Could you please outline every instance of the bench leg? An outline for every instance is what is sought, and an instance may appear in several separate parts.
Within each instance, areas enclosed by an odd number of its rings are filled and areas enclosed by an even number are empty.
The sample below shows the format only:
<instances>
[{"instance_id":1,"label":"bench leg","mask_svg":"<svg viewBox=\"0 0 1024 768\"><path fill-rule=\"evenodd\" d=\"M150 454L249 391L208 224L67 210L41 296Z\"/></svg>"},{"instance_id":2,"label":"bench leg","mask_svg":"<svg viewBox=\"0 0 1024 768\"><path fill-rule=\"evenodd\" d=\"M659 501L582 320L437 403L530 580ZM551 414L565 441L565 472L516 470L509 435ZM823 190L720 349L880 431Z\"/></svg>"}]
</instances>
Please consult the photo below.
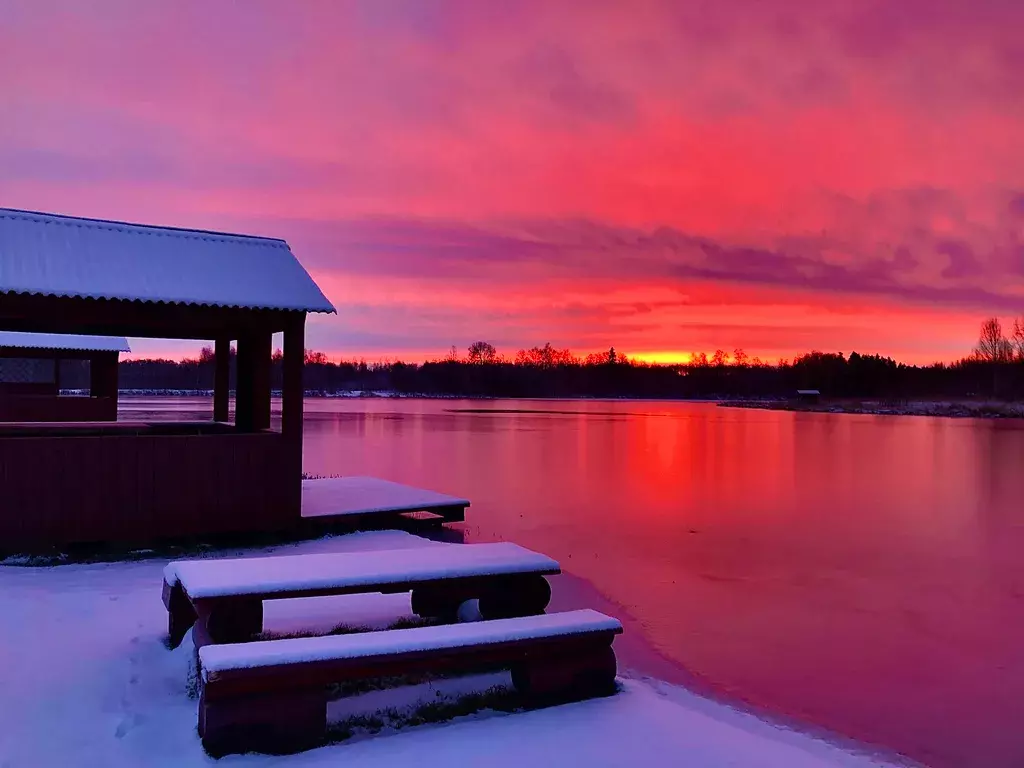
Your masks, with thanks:
<instances>
[{"instance_id":1,"label":"bench leg","mask_svg":"<svg viewBox=\"0 0 1024 768\"><path fill-rule=\"evenodd\" d=\"M275 754L284 754L312 748L322 743L326 732L327 714L327 698L325 690L247 696L207 701L204 690L200 695L198 729L205 750L214 757L230 754L254 751Z\"/></svg>"},{"instance_id":2,"label":"bench leg","mask_svg":"<svg viewBox=\"0 0 1024 768\"><path fill-rule=\"evenodd\" d=\"M434 618L453 623L457 617L459 606L467 600L475 598L476 595L455 586L425 586L412 589L411 596L411 606L413 612L423 618Z\"/></svg>"},{"instance_id":3,"label":"bench leg","mask_svg":"<svg viewBox=\"0 0 1024 768\"><path fill-rule=\"evenodd\" d=\"M209 614L205 624L214 643L233 643L249 641L262 632L263 624L263 603L261 599L247 599L237 598L229 600L221 600L210 606Z\"/></svg>"},{"instance_id":4,"label":"bench leg","mask_svg":"<svg viewBox=\"0 0 1024 768\"><path fill-rule=\"evenodd\" d=\"M166 597L164 601L168 611L168 626L169 644L172 649L178 647L196 620L196 614L191 603L179 583L169 587L165 582L164 589Z\"/></svg>"},{"instance_id":5,"label":"bench leg","mask_svg":"<svg viewBox=\"0 0 1024 768\"><path fill-rule=\"evenodd\" d=\"M608 695L615 692L616 661L613 649L608 646L587 650L582 650L572 655L530 659L512 668L512 679L517 691L529 698L540 700L569 700Z\"/></svg>"},{"instance_id":6,"label":"bench leg","mask_svg":"<svg viewBox=\"0 0 1024 768\"><path fill-rule=\"evenodd\" d=\"M214 601L198 601L195 607L197 616L193 630L193 637L196 671L201 671L200 649L207 645L250 641L262 631L263 611L262 601L258 599L234 599Z\"/></svg>"},{"instance_id":7,"label":"bench leg","mask_svg":"<svg viewBox=\"0 0 1024 768\"><path fill-rule=\"evenodd\" d=\"M527 575L499 579L488 585L480 596L479 610L482 616L487 619L511 618L543 614L550 600L551 589L547 579L540 575Z\"/></svg>"}]
</instances>

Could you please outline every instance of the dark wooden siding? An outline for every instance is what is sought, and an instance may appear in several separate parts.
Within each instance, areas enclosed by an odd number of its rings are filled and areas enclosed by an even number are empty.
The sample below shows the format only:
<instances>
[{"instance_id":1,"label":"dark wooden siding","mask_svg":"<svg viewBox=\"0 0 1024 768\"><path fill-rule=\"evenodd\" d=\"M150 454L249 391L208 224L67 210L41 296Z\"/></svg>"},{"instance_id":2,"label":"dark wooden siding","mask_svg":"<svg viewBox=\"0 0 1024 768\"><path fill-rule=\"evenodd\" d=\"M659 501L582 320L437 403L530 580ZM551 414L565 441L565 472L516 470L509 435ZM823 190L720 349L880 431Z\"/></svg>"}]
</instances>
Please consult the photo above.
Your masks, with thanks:
<instances>
[{"instance_id":1,"label":"dark wooden siding","mask_svg":"<svg viewBox=\"0 0 1024 768\"><path fill-rule=\"evenodd\" d=\"M163 538L200 536L226 533L286 530L299 523L301 508L301 478L284 435L270 432L243 434L100 434L85 436L0 436L0 550L11 552L90 542L144 542Z\"/></svg>"},{"instance_id":2,"label":"dark wooden siding","mask_svg":"<svg viewBox=\"0 0 1024 768\"><path fill-rule=\"evenodd\" d=\"M0 394L0 422L55 422L112 421L117 419L117 397L82 397L38 394L10 395Z\"/></svg>"}]
</instances>

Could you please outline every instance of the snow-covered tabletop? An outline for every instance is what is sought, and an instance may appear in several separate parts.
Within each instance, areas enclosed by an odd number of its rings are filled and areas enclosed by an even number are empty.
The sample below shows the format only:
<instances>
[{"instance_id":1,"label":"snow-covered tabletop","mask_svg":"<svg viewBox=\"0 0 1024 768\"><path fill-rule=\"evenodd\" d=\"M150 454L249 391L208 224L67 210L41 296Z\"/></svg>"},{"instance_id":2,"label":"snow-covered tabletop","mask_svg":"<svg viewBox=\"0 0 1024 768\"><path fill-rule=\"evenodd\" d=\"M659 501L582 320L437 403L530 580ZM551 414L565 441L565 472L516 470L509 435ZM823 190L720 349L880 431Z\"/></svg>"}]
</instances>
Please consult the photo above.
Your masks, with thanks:
<instances>
[{"instance_id":1,"label":"snow-covered tabletop","mask_svg":"<svg viewBox=\"0 0 1024 768\"><path fill-rule=\"evenodd\" d=\"M559 562L511 542L475 544L452 544L418 548L345 553L230 559L210 559L172 562L164 568L164 579L171 587L179 582L191 599L249 595L266 595L322 591L341 591L398 584L422 583L449 579L526 574L555 574L560 572Z\"/></svg>"}]
</instances>

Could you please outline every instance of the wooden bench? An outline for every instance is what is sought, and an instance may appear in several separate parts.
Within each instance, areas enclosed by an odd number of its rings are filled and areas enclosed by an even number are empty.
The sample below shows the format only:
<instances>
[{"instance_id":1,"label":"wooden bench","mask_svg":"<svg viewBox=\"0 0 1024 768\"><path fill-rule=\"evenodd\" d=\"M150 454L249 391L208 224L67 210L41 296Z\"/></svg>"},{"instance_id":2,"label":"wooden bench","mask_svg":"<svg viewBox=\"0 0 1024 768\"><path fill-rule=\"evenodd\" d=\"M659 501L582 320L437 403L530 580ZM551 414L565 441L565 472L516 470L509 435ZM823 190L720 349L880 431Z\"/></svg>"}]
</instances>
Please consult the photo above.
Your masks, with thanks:
<instances>
[{"instance_id":1,"label":"wooden bench","mask_svg":"<svg viewBox=\"0 0 1024 768\"><path fill-rule=\"evenodd\" d=\"M195 646L248 641L262 631L264 600L376 592L393 593L412 591L412 610L420 616L453 620L460 604L469 599L479 599L483 618L506 618L543 613L550 599L550 587L544 576L561 573L557 561L512 543L485 544L442 544L395 550L257 558L196 560L172 562L165 568L162 598L168 613L168 630L172 647L176 647L193 624Z\"/></svg>"},{"instance_id":2,"label":"wooden bench","mask_svg":"<svg viewBox=\"0 0 1024 768\"><path fill-rule=\"evenodd\" d=\"M310 748L322 742L325 734L328 686L355 680L426 672L472 670L483 667L511 669L514 686L528 698L565 700L615 692L616 662L611 642L623 630L619 621L589 609L538 616L345 635L205 646L200 651L201 670L198 730L207 751L214 756L249 751L280 753Z\"/></svg>"}]
</instances>

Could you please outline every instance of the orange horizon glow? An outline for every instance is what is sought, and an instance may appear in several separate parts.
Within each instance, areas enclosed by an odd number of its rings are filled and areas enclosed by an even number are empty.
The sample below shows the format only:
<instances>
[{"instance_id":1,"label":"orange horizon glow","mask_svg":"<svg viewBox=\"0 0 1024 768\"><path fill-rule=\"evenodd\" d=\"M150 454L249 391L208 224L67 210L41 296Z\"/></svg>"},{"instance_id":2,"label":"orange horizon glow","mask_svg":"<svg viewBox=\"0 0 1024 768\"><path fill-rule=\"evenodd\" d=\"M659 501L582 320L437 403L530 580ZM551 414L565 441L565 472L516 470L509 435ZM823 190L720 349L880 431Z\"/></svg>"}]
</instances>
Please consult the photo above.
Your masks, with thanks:
<instances>
[{"instance_id":1,"label":"orange horizon glow","mask_svg":"<svg viewBox=\"0 0 1024 768\"><path fill-rule=\"evenodd\" d=\"M421 364L445 360L450 355L450 350L435 352L417 351L383 356L370 352L335 353L325 352L328 363L365 363L370 364L402 362L412 364ZM657 365L688 365L695 356L704 353L710 362L719 348L686 352L680 351L648 351L634 352L616 349L616 354L633 362ZM121 353L121 361L163 359L178 362L198 359L201 348L208 345L201 343L192 351L169 348L157 349L147 352L134 352L139 340L134 340L132 353ZM762 355L747 354L747 364L777 365L782 361L791 362L798 356L812 352L838 352L846 356L855 351L861 354L878 354L864 350L853 350L807 349L793 354L773 353ZM915 358L895 359L899 363L920 366L926 366L939 363L949 364L967 357L967 353L958 357L947 359L936 359L925 355ZM570 350L571 354L583 362L590 354L601 355L608 353L606 349ZM517 351L498 355L500 360L510 362L514 360ZM727 364L736 364L735 350L726 352ZM457 350L460 359L466 360L466 350ZM179 342L190 346L194 342Z\"/></svg>"}]
</instances>

